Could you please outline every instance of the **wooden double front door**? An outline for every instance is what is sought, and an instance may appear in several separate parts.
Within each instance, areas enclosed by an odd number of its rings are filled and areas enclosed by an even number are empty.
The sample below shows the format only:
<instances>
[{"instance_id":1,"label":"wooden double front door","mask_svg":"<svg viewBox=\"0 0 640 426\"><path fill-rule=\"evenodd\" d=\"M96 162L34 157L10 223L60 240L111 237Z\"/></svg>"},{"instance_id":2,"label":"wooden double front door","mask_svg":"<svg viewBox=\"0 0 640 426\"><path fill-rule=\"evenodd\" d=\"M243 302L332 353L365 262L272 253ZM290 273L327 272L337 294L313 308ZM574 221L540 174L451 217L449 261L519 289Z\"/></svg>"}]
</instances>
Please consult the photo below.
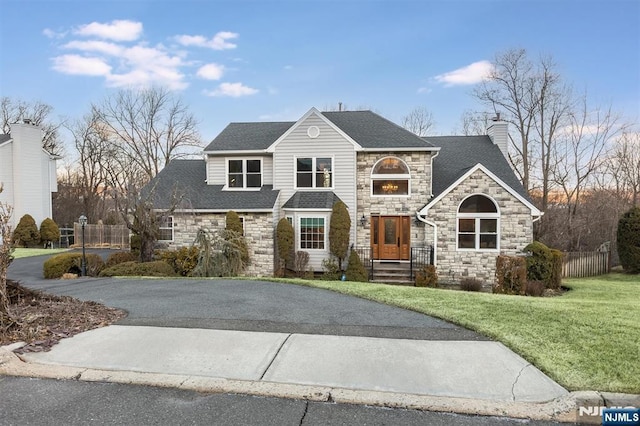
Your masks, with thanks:
<instances>
[{"instance_id":1,"label":"wooden double front door","mask_svg":"<svg viewBox=\"0 0 640 426\"><path fill-rule=\"evenodd\" d=\"M371 243L374 259L385 260L409 260L410 256L410 240L411 216L371 216Z\"/></svg>"}]
</instances>

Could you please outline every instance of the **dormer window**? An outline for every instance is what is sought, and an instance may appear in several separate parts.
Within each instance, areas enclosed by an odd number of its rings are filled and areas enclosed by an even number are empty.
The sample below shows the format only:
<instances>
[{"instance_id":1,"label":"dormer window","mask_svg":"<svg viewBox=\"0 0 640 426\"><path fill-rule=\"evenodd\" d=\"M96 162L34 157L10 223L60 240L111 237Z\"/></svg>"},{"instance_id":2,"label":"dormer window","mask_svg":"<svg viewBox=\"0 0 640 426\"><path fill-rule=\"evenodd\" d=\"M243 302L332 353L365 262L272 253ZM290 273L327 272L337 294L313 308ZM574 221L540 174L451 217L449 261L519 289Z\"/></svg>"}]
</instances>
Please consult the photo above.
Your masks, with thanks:
<instances>
[{"instance_id":1,"label":"dormer window","mask_svg":"<svg viewBox=\"0 0 640 426\"><path fill-rule=\"evenodd\" d=\"M394 157L385 157L377 162L373 167L371 177L372 195L377 196L406 196L410 195L410 174L409 169L405 162L398 158Z\"/></svg>"},{"instance_id":2,"label":"dormer window","mask_svg":"<svg viewBox=\"0 0 640 426\"><path fill-rule=\"evenodd\" d=\"M333 187L333 171L332 167L333 159L329 157L298 157L296 160L296 188L326 188L328 189Z\"/></svg>"},{"instance_id":3,"label":"dormer window","mask_svg":"<svg viewBox=\"0 0 640 426\"><path fill-rule=\"evenodd\" d=\"M234 189L259 188L262 186L262 159L228 159L227 164L227 189Z\"/></svg>"}]
</instances>

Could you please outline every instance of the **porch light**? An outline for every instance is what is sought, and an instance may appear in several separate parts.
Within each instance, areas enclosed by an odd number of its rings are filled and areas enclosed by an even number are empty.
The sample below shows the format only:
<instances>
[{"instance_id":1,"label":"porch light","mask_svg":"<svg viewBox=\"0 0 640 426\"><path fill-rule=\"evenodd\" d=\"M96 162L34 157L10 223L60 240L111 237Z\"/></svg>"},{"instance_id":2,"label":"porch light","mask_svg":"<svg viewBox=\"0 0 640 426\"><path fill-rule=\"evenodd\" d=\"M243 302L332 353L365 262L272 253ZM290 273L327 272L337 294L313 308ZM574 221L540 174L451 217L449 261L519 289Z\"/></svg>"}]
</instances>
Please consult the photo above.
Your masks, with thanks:
<instances>
[{"instance_id":1,"label":"porch light","mask_svg":"<svg viewBox=\"0 0 640 426\"><path fill-rule=\"evenodd\" d=\"M363 214L361 218L360 219L360 223L362 227L363 225L363 228L366 224L367 219L366 218L364 214Z\"/></svg>"}]
</instances>

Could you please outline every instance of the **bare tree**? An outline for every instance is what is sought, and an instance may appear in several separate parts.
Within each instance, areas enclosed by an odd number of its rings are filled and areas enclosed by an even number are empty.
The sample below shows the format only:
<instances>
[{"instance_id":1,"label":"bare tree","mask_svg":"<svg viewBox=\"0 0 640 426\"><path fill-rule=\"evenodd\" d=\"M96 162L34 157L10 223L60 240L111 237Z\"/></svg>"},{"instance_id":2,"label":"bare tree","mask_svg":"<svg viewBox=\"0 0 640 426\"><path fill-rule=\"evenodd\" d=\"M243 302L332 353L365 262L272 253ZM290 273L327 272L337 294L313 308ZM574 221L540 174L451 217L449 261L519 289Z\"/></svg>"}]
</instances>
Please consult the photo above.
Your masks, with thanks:
<instances>
[{"instance_id":1,"label":"bare tree","mask_svg":"<svg viewBox=\"0 0 640 426\"><path fill-rule=\"evenodd\" d=\"M15 100L8 97L2 97L0 100L0 119L2 122L2 133L6 134L10 134L10 125L28 119L34 124L39 126L43 131L43 148L53 155L62 155L63 147L59 134L59 129L62 123L53 121L49 118L54 109L50 105L37 101L30 103L20 100Z\"/></svg>"},{"instance_id":2,"label":"bare tree","mask_svg":"<svg viewBox=\"0 0 640 426\"><path fill-rule=\"evenodd\" d=\"M8 268L12 260L12 253L13 249L12 242L12 228L10 224L10 220L12 215L12 206L0 201L0 331L9 330L15 323L9 311L9 300L7 288L7 274ZM0 183L0 194L3 189L2 183Z\"/></svg>"},{"instance_id":3,"label":"bare tree","mask_svg":"<svg viewBox=\"0 0 640 426\"><path fill-rule=\"evenodd\" d=\"M139 169L146 177L147 182L152 178L172 159L185 154L184 148L201 146L200 138L197 128L198 123L193 115L183 103L164 88L151 88L140 91L122 90L109 97L100 105L93 105L92 112L101 122L110 140L128 162L127 167Z\"/></svg>"},{"instance_id":4,"label":"bare tree","mask_svg":"<svg viewBox=\"0 0 640 426\"><path fill-rule=\"evenodd\" d=\"M403 117L401 126L419 136L427 136L431 130L432 131L435 126L435 122L432 113L424 107L416 107L407 115Z\"/></svg>"},{"instance_id":5,"label":"bare tree","mask_svg":"<svg viewBox=\"0 0 640 426\"><path fill-rule=\"evenodd\" d=\"M631 204L635 207L640 206L640 133L636 132L625 132L616 141L608 162L614 176L617 180L625 193L631 193Z\"/></svg>"},{"instance_id":6,"label":"bare tree","mask_svg":"<svg viewBox=\"0 0 640 426\"><path fill-rule=\"evenodd\" d=\"M475 112L470 110L465 110L461 116L460 121L460 130L455 129L454 133L459 133L466 136L487 135L487 124L489 120L488 114L486 113Z\"/></svg>"},{"instance_id":7,"label":"bare tree","mask_svg":"<svg viewBox=\"0 0 640 426\"><path fill-rule=\"evenodd\" d=\"M554 145L554 155L556 159L556 163L551 171L554 183L561 188L566 205L564 226L569 234L571 249L578 249L581 244L581 232L587 231L588 223L576 223L578 210L583 200L584 193L605 161L605 155L608 142L615 137L623 132L627 126L621 122L620 117L613 112L610 107L590 109L584 96L579 107L569 115L569 125L562 130L563 139Z\"/></svg>"}]
</instances>

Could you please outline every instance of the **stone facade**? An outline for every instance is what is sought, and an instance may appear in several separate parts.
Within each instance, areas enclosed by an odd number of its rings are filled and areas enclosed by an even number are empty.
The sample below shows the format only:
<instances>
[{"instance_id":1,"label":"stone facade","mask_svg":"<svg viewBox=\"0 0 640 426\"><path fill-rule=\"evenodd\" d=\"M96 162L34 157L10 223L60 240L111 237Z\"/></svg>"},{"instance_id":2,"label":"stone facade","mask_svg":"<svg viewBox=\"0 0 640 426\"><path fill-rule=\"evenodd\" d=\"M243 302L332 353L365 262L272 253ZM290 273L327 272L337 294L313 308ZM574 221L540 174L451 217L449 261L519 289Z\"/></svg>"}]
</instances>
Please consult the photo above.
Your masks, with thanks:
<instances>
[{"instance_id":1,"label":"stone facade","mask_svg":"<svg viewBox=\"0 0 640 426\"><path fill-rule=\"evenodd\" d=\"M499 254L512 255L519 254L524 247L532 241L532 218L530 209L514 196L508 192L481 170L477 170L457 187L447 194L428 211L427 219L435 222L438 226L437 269L440 280L444 282L455 283L466 277L476 278L483 281L485 287L490 288L495 280L495 268L496 258ZM465 198L473 194L481 194L489 196L498 204L500 216L499 221L499 250L474 251L457 249L457 211L460 204Z\"/></svg>"},{"instance_id":2,"label":"stone facade","mask_svg":"<svg viewBox=\"0 0 640 426\"><path fill-rule=\"evenodd\" d=\"M245 271L245 276L268 276L274 274L274 248L273 215L269 213L238 213L244 221L244 232L250 256L250 263ZM168 244L171 249L191 245L195 240L198 230L202 228L212 232L226 228L226 213L216 214L174 214L174 241Z\"/></svg>"},{"instance_id":3,"label":"stone facade","mask_svg":"<svg viewBox=\"0 0 640 426\"><path fill-rule=\"evenodd\" d=\"M386 215L411 216L411 246L425 246L430 245L431 241L426 241L425 226L415 224L414 219L417 211L425 205L431 196L431 152L399 152L389 151L387 152L357 152L357 167L356 184L358 217L355 226L357 226L356 243L357 247L370 247L370 237L371 215ZM398 158L404 161L410 170L411 178L409 196L390 196L386 197L372 196L371 181L372 168L380 160L389 156ZM361 226L359 221L363 214L367 220L365 227Z\"/></svg>"}]
</instances>

